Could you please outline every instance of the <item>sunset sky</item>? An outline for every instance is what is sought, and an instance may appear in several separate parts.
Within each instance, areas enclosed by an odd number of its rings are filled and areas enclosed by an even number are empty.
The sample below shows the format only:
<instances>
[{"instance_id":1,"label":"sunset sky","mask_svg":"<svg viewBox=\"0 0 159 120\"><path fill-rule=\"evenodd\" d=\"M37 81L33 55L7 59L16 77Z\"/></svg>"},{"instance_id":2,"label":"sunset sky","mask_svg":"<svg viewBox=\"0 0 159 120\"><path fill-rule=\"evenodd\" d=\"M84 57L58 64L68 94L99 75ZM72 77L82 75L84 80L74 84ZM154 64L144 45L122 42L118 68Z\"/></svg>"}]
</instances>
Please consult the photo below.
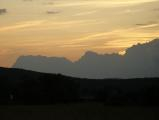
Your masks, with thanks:
<instances>
[{"instance_id":1,"label":"sunset sky","mask_svg":"<svg viewBox=\"0 0 159 120\"><path fill-rule=\"evenodd\" d=\"M62 56L74 61L80 58L84 53L84 52L89 50L94 51L98 53L115 53L123 51L134 44L141 43L152 40L155 38L159 37L159 0L0 0L0 66L10 67L20 55L32 55L55 56ZM5 9L6 11L2 10Z\"/></svg>"}]
</instances>

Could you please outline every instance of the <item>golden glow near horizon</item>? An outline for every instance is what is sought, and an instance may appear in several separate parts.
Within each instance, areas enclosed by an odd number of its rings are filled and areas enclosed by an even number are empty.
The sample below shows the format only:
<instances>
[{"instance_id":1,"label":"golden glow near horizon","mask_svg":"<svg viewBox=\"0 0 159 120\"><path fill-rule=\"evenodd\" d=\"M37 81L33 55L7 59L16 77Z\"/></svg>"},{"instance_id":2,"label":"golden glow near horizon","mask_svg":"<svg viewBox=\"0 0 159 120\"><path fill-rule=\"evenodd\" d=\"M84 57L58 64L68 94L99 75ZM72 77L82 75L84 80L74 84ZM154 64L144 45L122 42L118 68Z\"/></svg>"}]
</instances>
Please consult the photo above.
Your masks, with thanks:
<instances>
[{"instance_id":1,"label":"golden glow near horizon","mask_svg":"<svg viewBox=\"0 0 159 120\"><path fill-rule=\"evenodd\" d=\"M90 50L100 53L118 53L123 54L125 49L133 45L133 44L142 43L153 39L159 37L159 0L0 0L0 10L5 9L8 11L5 13L0 13L0 66L5 66L9 67L13 64L18 56L25 55L34 55L57 56L63 56L68 58L74 61L78 59L85 51Z\"/></svg>"}]
</instances>

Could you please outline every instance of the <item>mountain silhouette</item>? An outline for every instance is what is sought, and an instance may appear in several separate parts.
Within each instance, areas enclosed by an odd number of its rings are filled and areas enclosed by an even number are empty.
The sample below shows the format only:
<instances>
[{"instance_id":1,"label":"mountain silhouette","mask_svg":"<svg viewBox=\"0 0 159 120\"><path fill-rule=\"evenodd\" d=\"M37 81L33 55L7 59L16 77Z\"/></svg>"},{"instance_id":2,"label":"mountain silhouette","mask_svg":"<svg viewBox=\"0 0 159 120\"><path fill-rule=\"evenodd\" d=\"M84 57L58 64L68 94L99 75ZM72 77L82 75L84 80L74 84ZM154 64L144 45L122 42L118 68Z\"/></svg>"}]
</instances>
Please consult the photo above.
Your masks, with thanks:
<instances>
[{"instance_id":1,"label":"mountain silhouette","mask_svg":"<svg viewBox=\"0 0 159 120\"><path fill-rule=\"evenodd\" d=\"M65 58L52 57L36 56L20 56L17 60L15 64L14 63L13 68L19 68L41 72L50 73L59 73L75 77L86 78L134 78L155 77L159 77L159 52L158 54L159 48L159 39L154 39L153 41L142 44L133 45L133 46L127 49L126 48L126 53L123 55L115 54L98 54L94 52L90 51L87 51L78 61L74 62L69 61Z\"/></svg>"}]
</instances>

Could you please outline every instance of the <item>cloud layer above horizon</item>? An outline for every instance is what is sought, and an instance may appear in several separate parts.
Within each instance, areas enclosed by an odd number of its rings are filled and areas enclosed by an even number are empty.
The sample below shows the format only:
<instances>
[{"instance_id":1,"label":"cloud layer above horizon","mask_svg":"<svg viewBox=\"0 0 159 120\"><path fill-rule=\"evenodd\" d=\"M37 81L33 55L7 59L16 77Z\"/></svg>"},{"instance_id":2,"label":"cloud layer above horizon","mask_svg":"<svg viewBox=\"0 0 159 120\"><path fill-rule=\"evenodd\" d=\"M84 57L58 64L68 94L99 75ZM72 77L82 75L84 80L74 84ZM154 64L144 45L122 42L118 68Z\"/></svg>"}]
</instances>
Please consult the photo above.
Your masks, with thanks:
<instances>
[{"instance_id":1,"label":"cloud layer above horizon","mask_svg":"<svg viewBox=\"0 0 159 120\"><path fill-rule=\"evenodd\" d=\"M58 56L63 56L75 61L77 59L87 50L92 50L101 53L108 53L119 52L123 51L134 44L141 43L151 40L159 36L159 0L11 0L1 0L0 5L0 66L11 66L14 62L17 57L21 55L26 55L30 54L35 55Z\"/></svg>"}]
</instances>

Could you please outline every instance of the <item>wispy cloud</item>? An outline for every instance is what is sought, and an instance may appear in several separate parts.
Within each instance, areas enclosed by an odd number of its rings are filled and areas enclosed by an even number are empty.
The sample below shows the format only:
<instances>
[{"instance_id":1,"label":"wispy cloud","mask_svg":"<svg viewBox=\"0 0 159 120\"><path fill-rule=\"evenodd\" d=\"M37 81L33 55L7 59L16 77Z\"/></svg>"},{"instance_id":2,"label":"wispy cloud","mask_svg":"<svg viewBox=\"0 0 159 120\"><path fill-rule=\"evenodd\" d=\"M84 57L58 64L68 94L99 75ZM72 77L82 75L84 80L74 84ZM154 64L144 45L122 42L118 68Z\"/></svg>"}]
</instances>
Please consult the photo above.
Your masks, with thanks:
<instances>
[{"instance_id":1,"label":"wispy cloud","mask_svg":"<svg viewBox=\"0 0 159 120\"><path fill-rule=\"evenodd\" d=\"M159 23L155 22L151 22L153 23L141 24L135 24L137 25L139 29L147 28L151 28L159 26Z\"/></svg>"},{"instance_id":2,"label":"wispy cloud","mask_svg":"<svg viewBox=\"0 0 159 120\"><path fill-rule=\"evenodd\" d=\"M25 2L30 2L34 0L32 0L22 0Z\"/></svg>"},{"instance_id":3,"label":"wispy cloud","mask_svg":"<svg viewBox=\"0 0 159 120\"><path fill-rule=\"evenodd\" d=\"M68 41L65 46L65 47L81 45L88 45L89 48L97 49L102 48L100 49L109 48L126 48L132 46L133 44L142 43L146 42L147 40L151 40L155 38L159 35L158 33L159 31L154 32L150 32L148 33L141 30L142 29L147 29L153 27L159 26L157 23L155 24L153 24L141 25L128 28L118 29L107 32L100 32L92 34ZM100 43L101 41L101 44L99 45L93 45L90 43Z\"/></svg>"},{"instance_id":4,"label":"wispy cloud","mask_svg":"<svg viewBox=\"0 0 159 120\"><path fill-rule=\"evenodd\" d=\"M61 30L72 29L76 29L76 27L80 27L86 25L98 24L98 21L94 20L91 20L87 19L89 20L69 20L63 21L65 20L61 21L53 21L49 20L44 23L46 24L42 24L34 27L29 28L30 31L34 31L35 30L37 31L42 30L40 31L45 30L49 30L47 31L52 30Z\"/></svg>"},{"instance_id":5,"label":"wispy cloud","mask_svg":"<svg viewBox=\"0 0 159 120\"><path fill-rule=\"evenodd\" d=\"M80 12L75 14L75 15L72 16L84 16L93 14L97 12L98 11L94 10L92 11Z\"/></svg>"},{"instance_id":6,"label":"wispy cloud","mask_svg":"<svg viewBox=\"0 0 159 120\"><path fill-rule=\"evenodd\" d=\"M49 10L45 12L48 14L59 14L60 12L61 11Z\"/></svg>"},{"instance_id":7,"label":"wispy cloud","mask_svg":"<svg viewBox=\"0 0 159 120\"><path fill-rule=\"evenodd\" d=\"M44 31L48 30L48 32L51 30L64 30L70 28L74 27L73 28L75 29L76 27L80 27L84 25L87 25L100 24L100 22L96 20L88 19L84 20L59 20L61 21L53 20L40 20L28 21L17 23L16 23L12 25L5 26L0 28L0 32L16 31L20 30L32 32L30 31L41 31L46 30Z\"/></svg>"},{"instance_id":8,"label":"wispy cloud","mask_svg":"<svg viewBox=\"0 0 159 120\"><path fill-rule=\"evenodd\" d=\"M46 21L44 20L38 20L36 21L30 21L14 24L16 25L12 25L3 27L0 28L0 32L11 30L15 30L20 29L27 28L40 25Z\"/></svg>"},{"instance_id":9,"label":"wispy cloud","mask_svg":"<svg viewBox=\"0 0 159 120\"><path fill-rule=\"evenodd\" d=\"M66 2L62 1L56 2L57 3L53 6L56 7L72 7L83 6L98 7L115 7L126 6L139 4L144 3L158 1L156 0L133 0L133 1L131 0L123 1L107 0L108 1L100 0L93 0L89 1L69 1L71 2L65 1Z\"/></svg>"}]
</instances>

